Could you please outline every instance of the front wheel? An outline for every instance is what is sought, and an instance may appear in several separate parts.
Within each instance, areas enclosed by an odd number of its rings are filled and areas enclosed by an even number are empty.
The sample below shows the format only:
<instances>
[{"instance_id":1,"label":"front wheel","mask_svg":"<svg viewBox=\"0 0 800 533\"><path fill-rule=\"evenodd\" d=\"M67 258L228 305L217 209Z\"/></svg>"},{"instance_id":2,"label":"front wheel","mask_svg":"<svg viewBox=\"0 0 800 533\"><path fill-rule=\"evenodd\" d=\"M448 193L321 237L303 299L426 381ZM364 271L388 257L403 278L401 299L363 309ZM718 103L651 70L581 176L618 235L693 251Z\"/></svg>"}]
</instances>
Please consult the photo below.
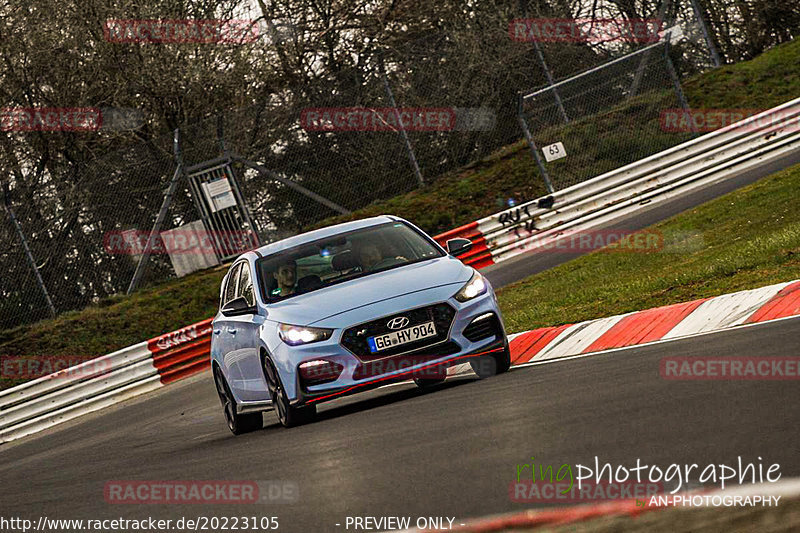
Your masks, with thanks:
<instances>
[{"instance_id":1,"label":"front wheel","mask_svg":"<svg viewBox=\"0 0 800 533\"><path fill-rule=\"evenodd\" d=\"M510 368L511 364L511 359L510 350L507 340L501 352L485 355L470 361L470 366L479 379L485 379L495 375L507 372Z\"/></svg>"},{"instance_id":2,"label":"front wheel","mask_svg":"<svg viewBox=\"0 0 800 533\"><path fill-rule=\"evenodd\" d=\"M263 427L263 418L261 412L242 414L236 414L236 402L226 382L219 369L215 366L213 374L217 392L223 407L223 412L229 429L234 435L238 435L249 432L255 431Z\"/></svg>"},{"instance_id":3,"label":"front wheel","mask_svg":"<svg viewBox=\"0 0 800 533\"><path fill-rule=\"evenodd\" d=\"M413 380L417 386L424 389L438 385L445 382L447 374L446 369L440 368L435 368L437 369L423 371L420 374L426 377L414 377Z\"/></svg>"},{"instance_id":4,"label":"front wheel","mask_svg":"<svg viewBox=\"0 0 800 533\"><path fill-rule=\"evenodd\" d=\"M266 374L273 407L277 417L282 426L288 428L297 426L312 422L316 416L316 405L297 407L291 405L284 387L276 370L272 366ZM265 364L271 365L270 361L266 359Z\"/></svg>"}]
</instances>

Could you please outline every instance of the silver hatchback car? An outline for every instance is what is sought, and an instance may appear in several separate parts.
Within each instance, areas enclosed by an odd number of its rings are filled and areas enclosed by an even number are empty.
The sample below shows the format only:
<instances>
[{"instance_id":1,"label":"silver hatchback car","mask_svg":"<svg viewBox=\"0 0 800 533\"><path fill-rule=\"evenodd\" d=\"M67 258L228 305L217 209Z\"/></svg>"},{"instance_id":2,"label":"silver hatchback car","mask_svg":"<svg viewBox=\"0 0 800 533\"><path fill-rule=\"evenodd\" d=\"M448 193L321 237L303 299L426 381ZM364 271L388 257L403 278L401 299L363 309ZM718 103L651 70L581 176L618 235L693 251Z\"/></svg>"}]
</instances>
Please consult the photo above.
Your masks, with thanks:
<instances>
[{"instance_id":1,"label":"silver hatchback car","mask_svg":"<svg viewBox=\"0 0 800 533\"><path fill-rule=\"evenodd\" d=\"M510 355L503 322L492 287L481 274L455 257L472 246L466 238L447 241L448 251L414 225L395 216L380 216L325 228L282 240L243 254L232 265L222 281L219 311L214 319L211 352L213 376L229 428L235 435L263 427L262 411L274 409L281 424L288 427L313 420L317 403L398 381L413 379L421 388L443 382L449 366L468 362L481 379L510 369Z\"/></svg>"}]
</instances>

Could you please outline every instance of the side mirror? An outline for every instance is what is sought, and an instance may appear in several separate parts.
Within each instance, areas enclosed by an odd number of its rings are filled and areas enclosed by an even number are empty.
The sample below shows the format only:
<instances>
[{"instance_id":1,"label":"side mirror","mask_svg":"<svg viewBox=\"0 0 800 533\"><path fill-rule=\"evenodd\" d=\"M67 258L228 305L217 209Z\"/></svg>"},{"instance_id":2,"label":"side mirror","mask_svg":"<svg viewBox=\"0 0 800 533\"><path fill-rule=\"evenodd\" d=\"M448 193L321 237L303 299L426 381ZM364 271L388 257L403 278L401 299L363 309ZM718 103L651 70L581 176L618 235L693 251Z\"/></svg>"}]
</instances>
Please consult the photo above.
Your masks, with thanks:
<instances>
[{"instance_id":1,"label":"side mirror","mask_svg":"<svg viewBox=\"0 0 800 533\"><path fill-rule=\"evenodd\" d=\"M460 238L454 238L446 241L447 252L454 256L462 254L470 250L472 246L472 242L468 239Z\"/></svg>"},{"instance_id":2,"label":"side mirror","mask_svg":"<svg viewBox=\"0 0 800 533\"><path fill-rule=\"evenodd\" d=\"M227 303L221 310L222 314L226 316L236 316L248 314L254 314L258 311L255 306L251 306L247 301L245 297L240 296Z\"/></svg>"}]
</instances>

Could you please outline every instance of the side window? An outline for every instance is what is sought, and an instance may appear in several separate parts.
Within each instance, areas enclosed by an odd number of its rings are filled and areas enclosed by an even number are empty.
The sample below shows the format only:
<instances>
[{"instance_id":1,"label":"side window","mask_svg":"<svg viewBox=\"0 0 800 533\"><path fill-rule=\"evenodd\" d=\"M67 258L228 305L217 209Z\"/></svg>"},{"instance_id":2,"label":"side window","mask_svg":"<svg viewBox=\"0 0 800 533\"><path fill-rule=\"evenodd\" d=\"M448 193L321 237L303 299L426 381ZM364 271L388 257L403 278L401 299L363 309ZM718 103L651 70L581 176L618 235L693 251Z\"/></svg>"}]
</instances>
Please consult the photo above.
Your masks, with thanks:
<instances>
[{"instance_id":1,"label":"side window","mask_svg":"<svg viewBox=\"0 0 800 533\"><path fill-rule=\"evenodd\" d=\"M241 263L234 266L230 272L227 278L227 284L225 290L222 304L223 306L235 298L236 294L237 283L239 275L241 268Z\"/></svg>"},{"instance_id":2,"label":"side window","mask_svg":"<svg viewBox=\"0 0 800 533\"><path fill-rule=\"evenodd\" d=\"M250 273L249 264L246 262L242 262L241 272L239 280L239 288L237 292L237 296L243 296L247 301L250 306L254 306L256 302L255 303L254 289Z\"/></svg>"}]
</instances>

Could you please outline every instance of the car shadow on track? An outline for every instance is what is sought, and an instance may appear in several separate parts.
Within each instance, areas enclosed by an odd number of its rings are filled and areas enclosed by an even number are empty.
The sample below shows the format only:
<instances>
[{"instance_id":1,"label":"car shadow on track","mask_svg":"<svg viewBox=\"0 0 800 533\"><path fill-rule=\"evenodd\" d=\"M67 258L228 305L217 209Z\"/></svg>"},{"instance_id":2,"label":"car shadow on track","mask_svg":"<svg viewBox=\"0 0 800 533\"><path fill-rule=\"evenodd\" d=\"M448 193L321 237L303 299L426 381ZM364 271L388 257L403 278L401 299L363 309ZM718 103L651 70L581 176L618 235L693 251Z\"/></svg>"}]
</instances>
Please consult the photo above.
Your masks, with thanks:
<instances>
[{"instance_id":1,"label":"car shadow on track","mask_svg":"<svg viewBox=\"0 0 800 533\"><path fill-rule=\"evenodd\" d=\"M369 410L403 401L413 398L441 392L445 390L461 386L470 382L477 381L477 378L457 378L448 380L443 383L426 388L420 388L414 385L409 385L401 390L389 392L383 392L378 395L369 398L359 399L357 395L339 400L347 403L339 405L323 405L322 410L318 412L315 423L361 412L365 412ZM374 389L373 393L382 389ZM271 413L266 413L267 417Z\"/></svg>"},{"instance_id":2,"label":"car shadow on track","mask_svg":"<svg viewBox=\"0 0 800 533\"><path fill-rule=\"evenodd\" d=\"M363 412L430 394L435 394L474 382L480 381L475 377L454 377L441 384L422 389L412 384L405 385L399 390L391 390L395 387L375 389L364 393L373 395L362 399L357 395L349 396L324 404L313 422L290 429L283 428L272 411L264 412L264 427L260 430L237 436L230 434L224 426L222 416L220 415L221 430L198 444L203 448L213 448L219 445L229 447L231 442L244 444L248 446L258 439L268 436L272 437L284 435L289 436L300 434L306 431L314 431L315 426L326 421ZM193 445L188 448L196 450L199 446Z\"/></svg>"}]
</instances>

